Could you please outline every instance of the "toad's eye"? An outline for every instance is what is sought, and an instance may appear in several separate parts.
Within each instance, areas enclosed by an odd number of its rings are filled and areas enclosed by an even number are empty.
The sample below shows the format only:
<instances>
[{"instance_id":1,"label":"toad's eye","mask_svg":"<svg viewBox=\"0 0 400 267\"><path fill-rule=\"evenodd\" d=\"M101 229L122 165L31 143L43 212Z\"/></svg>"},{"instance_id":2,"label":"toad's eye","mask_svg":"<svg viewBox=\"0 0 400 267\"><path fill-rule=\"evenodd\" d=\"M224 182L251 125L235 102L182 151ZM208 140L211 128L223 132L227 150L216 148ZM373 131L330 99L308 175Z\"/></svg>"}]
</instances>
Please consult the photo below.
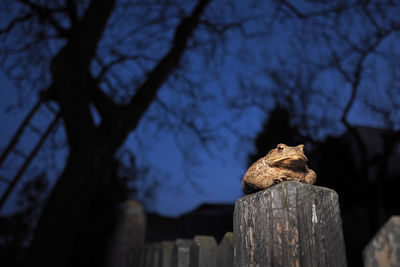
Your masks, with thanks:
<instances>
[{"instance_id":1,"label":"toad's eye","mask_svg":"<svg viewBox=\"0 0 400 267\"><path fill-rule=\"evenodd\" d=\"M282 152L284 148L283 146L279 146L277 147L278 151L278 152Z\"/></svg>"}]
</instances>

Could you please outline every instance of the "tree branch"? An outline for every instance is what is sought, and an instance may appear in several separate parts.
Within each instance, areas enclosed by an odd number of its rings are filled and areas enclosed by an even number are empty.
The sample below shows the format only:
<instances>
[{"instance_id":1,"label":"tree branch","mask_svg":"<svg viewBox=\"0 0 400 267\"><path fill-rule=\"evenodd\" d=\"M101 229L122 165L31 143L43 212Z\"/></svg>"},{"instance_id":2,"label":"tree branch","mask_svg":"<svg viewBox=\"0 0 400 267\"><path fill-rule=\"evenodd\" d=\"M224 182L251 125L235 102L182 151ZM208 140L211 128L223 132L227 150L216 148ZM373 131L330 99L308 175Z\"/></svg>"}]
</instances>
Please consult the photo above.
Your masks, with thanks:
<instances>
[{"instance_id":1,"label":"tree branch","mask_svg":"<svg viewBox=\"0 0 400 267\"><path fill-rule=\"evenodd\" d=\"M0 29L0 34L6 33L12 30L17 24L28 20L33 17L33 13L29 13L25 15L12 20L7 26L2 29Z\"/></svg>"},{"instance_id":2,"label":"tree branch","mask_svg":"<svg viewBox=\"0 0 400 267\"><path fill-rule=\"evenodd\" d=\"M136 93L127 106L126 124L130 131L135 128L140 120L140 119L155 98L162 84L177 67L187 45L188 41L197 25L199 24L199 19L207 5L209 4L210 0L200 0L194 9L190 16L186 17L177 27L175 33L173 44L169 51L160 61L154 69L150 72L146 81L137 89Z\"/></svg>"},{"instance_id":3,"label":"tree branch","mask_svg":"<svg viewBox=\"0 0 400 267\"><path fill-rule=\"evenodd\" d=\"M143 55L130 55L124 54L118 51L111 51L112 55L116 55L116 58L115 58L106 64L102 61L100 57L96 57L96 59L97 63L101 66L101 70L97 76L96 79L98 82L104 78L104 77L110 69L117 65L125 62L131 60L131 61L138 60L144 60L151 61L152 59Z\"/></svg>"},{"instance_id":4,"label":"tree branch","mask_svg":"<svg viewBox=\"0 0 400 267\"><path fill-rule=\"evenodd\" d=\"M93 77L87 77L90 82L89 91L90 89L90 97L97 110L101 116L103 121L112 118L112 115L116 115L115 114L117 110L118 106L110 97L105 94L99 86L97 80L92 78Z\"/></svg>"},{"instance_id":5,"label":"tree branch","mask_svg":"<svg viewBox=\"0 0 400 267\"><path fill-rule=\"evenodd\" d=\"M71 28L75 26L78 21L77 10L76 4L74 0L67 0L66 2L66 6L67 12L71 22Z\"/></svg>"},{"instance_id":6,"label":"tree branch","mask_svg":"<svg viewBox=\"0 0 400 267\"><path fill-rule=\"evenodd\" d=\"M34 3L27 0L19 0L19 2L23 4L28 6L31 10L35 11L38 16L40 20L46 20L56 29L60 36L65 37L67 37L69 33L69 29L67 29L63 27L53 18L52 13L57 12L64 12L65 10L64 8L58 9L50 9L46 7L44 7Z\"/></svg>"},{"instance_id":7,"label":"tree branch","mask_svg":"<svg viewBox=\"0 0 400 267\"><path fill-rule=\"evenodd\" d=\"M339 13L352 8L357 7L357 3L353 5L341 4L339 4L336 6L322 10L312 11L305 13L301 11L289 1L285 0L280 0L278 1L282 4L296 16L301 19L305 19L313 17L325 16L334 13Z\"/></svg>"}]
</instances>

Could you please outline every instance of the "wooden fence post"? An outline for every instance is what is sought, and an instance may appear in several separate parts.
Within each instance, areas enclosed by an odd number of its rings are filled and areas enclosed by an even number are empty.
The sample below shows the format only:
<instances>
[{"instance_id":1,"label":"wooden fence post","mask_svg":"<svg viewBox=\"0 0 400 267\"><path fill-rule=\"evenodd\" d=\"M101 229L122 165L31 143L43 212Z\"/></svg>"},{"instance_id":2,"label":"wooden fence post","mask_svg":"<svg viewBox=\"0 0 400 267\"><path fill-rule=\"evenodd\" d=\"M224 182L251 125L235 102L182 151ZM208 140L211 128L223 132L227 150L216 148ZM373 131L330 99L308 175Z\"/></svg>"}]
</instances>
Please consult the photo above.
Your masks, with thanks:
<instances>
[{"instance_id":1,"label":"wooden fence post","mask_svg":"<svg viewBox=\"0 0 400 267\"><path fill-rule=\"evenodd\" d=\"M108 253L108 261L106 266L113 267L127 267L132 256L131 254L134 249L139 247L144 244L146 229L146 214L144 213L142 205L138 201L128 200L120 206L118 221L112 238L110 243L110 247Z\"/></svg>"},{"instance_id":2,"label":"wooden fence post","mask_svg":"<svg viewBox=\"0 0 400 267\"><path fill-rule=\"evenodd\" d=\"M192 240L184 239L177 239L175 242L172 255L171 262L171 266L174 267L189 267L190 261L190 249L193 243L193 241Z\"/></svg>"},{"instance_id":3,"label":"wooden fence post","mask_svg":"<svg viewBox=\"0 0 400 267\"><path fill-rule=\"evenodd\" d=\"M147 244L145 247L145 262L143 266L146 267L161 267L162 261L162 247L161 243L154 243L150 244Z\"/></svg>"},{"instance_id":4,"label":"wooden fence post","mask_svg":"<svg viewBox=\"0 0 400 267\"><path fill-rule=\"evenodd\" d=\"M364 267L373 267L396 266L400 266L400 216L392 216L378 232L365 248L363 254Z\"/></svg>"},{"instance_id":5,"label":"wooden fence post","mask_svg":"<svg viewBox=\"0 0 400 267\"><path fill-rule=\"evenodd\" d=\"M218 257L217 266L220 267L229 267L233 266L233 232L227 232L218 247Z\"/></svg>"},{"instance_id":6,"label":"wooden fence post","mask_svg":"<svg viewBox=\"0 0 400 267\"><path fill-rule=\"evenodd\" d=\"M191 247L190 260L190 267L217 267L217 244L214 237L208 236L195 236L194 241Z\"/></svg>"},{"instance_id":7,"label":"wooden fence post","mask_svg":"<svg viewBox=\"0 0 400 267\"><path fill-rule=\"evenodd\" d=\"M342 230L342 225L337 194L333 190L292 181L287 181L271 187L265 190L244 197L236 201L234 216L234 266L238 267L253 266L332 266L339 267L346 266L345 249Z\"/></svg>"},{"instance_id":8,"label":"wooden fence post","mask_svg":"<svg viewBox=\"0 0 400 267\"><path fill-rule=\"evenodd\" d=\"M171 259L173 251L174 246L174 242L170 241L163 241L162 243L161 241L162 249L162 267L173 267L171 264Z\"/></svg>"}]
</instances>

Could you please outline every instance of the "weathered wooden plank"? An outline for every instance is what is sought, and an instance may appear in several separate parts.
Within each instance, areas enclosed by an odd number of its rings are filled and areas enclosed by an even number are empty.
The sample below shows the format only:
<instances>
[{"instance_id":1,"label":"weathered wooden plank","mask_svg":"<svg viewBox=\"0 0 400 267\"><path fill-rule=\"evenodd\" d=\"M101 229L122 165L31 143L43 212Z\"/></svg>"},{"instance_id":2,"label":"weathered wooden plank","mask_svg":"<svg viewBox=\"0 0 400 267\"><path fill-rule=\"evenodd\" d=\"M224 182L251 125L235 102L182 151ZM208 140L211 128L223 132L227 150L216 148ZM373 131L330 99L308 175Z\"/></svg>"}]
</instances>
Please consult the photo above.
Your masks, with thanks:
<instances>
[{"instance_id":1,"label":"weathered wooden plank","mask_svg":"<svg viewBox=\"0 0 400 267\"><path fill-rule=\"evenodd\" d=\"M337 194L333 190L292 181L288 181L279 184L262 191L243 197L236 202L234 214L234 266L238 267L253 266L333 266L337 267L346 266L345 249L342 231L342 225Z\"/></svg>"},{"instance_id":2,"label":"weathered wooden plank","mask_svg":"<svg viewBox=\"0 0 400 267\"><path fill-rule=\"evenodd\" d=\"M129 259L132 257L131 252L135 247L138 247L144 244L146 229L146 216L140 203L133 200L128 200L120 206L118 221L112 238L110 244L110 248L108 254L108 261L106 266L113 267L127 267Z\"/></svg>"},{"instance_id":3,"label":"weathered wooden plank","mask_svg":"<svg viewBox=\"0 0 400 267\"><path fill-rule=\"evenodd\" d=\"M164 241L161 243L162 249L162 267L172 267L171 262L172 255L174 246L174 242L170 241Z\"/></svg>"},{"instance_id":4,"label":"weathered wooden plank","mask_svg":"<svg viewBox=\"0 0 400 267\"><path fill-rule=\"evenodd\" d=\"M392 216L386 223L377 233L374 237L369 243L363 251L363 255L364 267L377 267L396 266L400 266L400 216Z\"/></svg>"},{"instance_id":5,"label":"weathered wooden plank","mask_svg":"<svg viewBox=\"0 0 400 267\"><path fill-rule=\"evenodd\" d=\"M174 267L189 267L190 261L190 249L193 243L193 241L192 240L184 239L177 239L174 244L173 253L172 251L171 266Z\"/></svg>"},{"instance_id":6,"label":"weathered wooden plank","mask_svg":"<svg viewBox=\"0 0 400 267\"><path fill-rule=\"evenodd\" d=\"M145 253L145 258L144 267L161 267L162 251L162 247L160 243L154 243L150 244L147 244L144 249Z\"/></svg>"},{"instance_id":7,"label":"weathered wooden plank","mask_svg":"<svg viewBox=\"0 0 400 267\"><path fill-rule=\"evenodd\" d=\"M217 244L214 237L210 236L195 236L194 241L191 247L190 258L190 267L217 267Z\"/></svg>"},{"instance_id":8,"label":"weathered wooden plank","mask_svg":"<svg viewBox=\"0 0 400 267\"><path fill-rule=\"evenodd\" d=\"M232 267L233 265L233 232L227 232L224 237L220 243L218 247L218 253L217 266L220 267Z\"/></svg>"},{"instance_id":9,"label":"weathered wooden plank","mask_svg":"<svg viewBox=\"0 0 400 267\"><path fill-rule=\"evenodd\" d=\"M129 262L128 266L131 267L139 267L139 260L141 247L137 247L132 249L130 254L129 257Z\"/></svg>"},{"instance_id":10,"label":"weathered wooden plank","mask_svg":"<svg viewBox=\"0 0 400 267\"><path fill-rule=\"evenodd\" d=\"M154 266L158 267L162 267L163 248L162 244L161 243L157 243L155 247L155 256L154 254L155 259L154 262Z\"/></svg>"},{"instance_id":11,"label":"weathered wooden plank","mask_svg":"<svg viewBox=\"0 0 400 267\"><path fill-rule=\"evenodd\" d=\"M143 246L141 248L140 246L138 261L138 266L140 267L144 267L146 262L146 248L147 247Z\"/></svg>"},{"instance_id":12,"label":"weathered wooden plank","mask_svg":"<svg viewBox=\"0 0 400 267\"><path fill-rule=\"evenodd\" d=\"M152 246L148 244L144 246L144 261L142 267L151 267L153 263L153 259L152 255L153 253Z\"/></svg>"}]
</instances>

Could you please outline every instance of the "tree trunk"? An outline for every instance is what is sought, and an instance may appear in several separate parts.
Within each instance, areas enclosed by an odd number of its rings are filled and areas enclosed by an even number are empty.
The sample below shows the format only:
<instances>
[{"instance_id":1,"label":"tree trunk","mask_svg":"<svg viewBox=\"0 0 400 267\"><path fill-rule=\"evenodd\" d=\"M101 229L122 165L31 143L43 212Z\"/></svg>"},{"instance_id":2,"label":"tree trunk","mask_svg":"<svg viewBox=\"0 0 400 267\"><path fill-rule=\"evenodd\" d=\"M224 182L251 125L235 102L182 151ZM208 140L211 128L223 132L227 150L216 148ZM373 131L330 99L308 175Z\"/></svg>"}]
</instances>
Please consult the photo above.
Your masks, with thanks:
<instances>
[{"instance_id":1,"label":"tree trunk","mask_svg":"<svg viewBox=\"0 0 400 267\"><path fill-rule=\"evenodd\" d=\"M103 93L93 81L90 71L90 64L107 21L112 11L114 0L106 1L91 1L79 25L74 27L66 44L52 61L51 69L53 78L51 95L60 106L69 144L70 154L64 172L58 180L44 208L38 223L25 266L99 266L104 265L106 242L104 233L111 229L114 214L107 208L109 204L103 196L107 194L107 176L116 151L122 145L129 133L136 128L141 118L156 96L163 83L178 65L187 45L188 40L199 23L199 19L210 0L200 0L190 15L177 26L173 43L169 51L149 74L147 80L140 86L127 106L117 106L110 98L106 100L114 110L104 110L96 97ZM96 128L89 108L91 104L95 105L102 117L100 125Z\"/></svg>"},{"instance_id":2,"label":"tree trunk","mask_svg":"<svg viewBox=\"0 0 400 267\"><path fill-rule=\"evenodd\" d=\"M236 202L234 214L234 266L238 267L253 266L302 266L306 267L319 266L346 266L345 249L337 194L333 190L292 181L284 182L257 193L243 197Z\"/></svg>"},{"instance_id":3,"label":"tree trunk","mask_svg":"<svg viewBox=\"0 0 400 267\"><path fill-rule=\"evenodd\" d=\"M40 218L31 247L27 265L32 266L84 266L102 264L98 262L102 257L105 248L103 239L105 229L101 229L101 224L104 228L108 224L102 222L95 219L106 220L110 218L103 218L107 208L102 206L100 193L104 193L104 175L96 177L95 169L102 170L101 166L95 163L96 156L93 154L96 150L87 148L81 155L77 155L71 154L68 160L67 165L62 175L53 190L46 204L45 209ZM108 215L112 217L113 213Z\"/></svg>"}]
</instances>

